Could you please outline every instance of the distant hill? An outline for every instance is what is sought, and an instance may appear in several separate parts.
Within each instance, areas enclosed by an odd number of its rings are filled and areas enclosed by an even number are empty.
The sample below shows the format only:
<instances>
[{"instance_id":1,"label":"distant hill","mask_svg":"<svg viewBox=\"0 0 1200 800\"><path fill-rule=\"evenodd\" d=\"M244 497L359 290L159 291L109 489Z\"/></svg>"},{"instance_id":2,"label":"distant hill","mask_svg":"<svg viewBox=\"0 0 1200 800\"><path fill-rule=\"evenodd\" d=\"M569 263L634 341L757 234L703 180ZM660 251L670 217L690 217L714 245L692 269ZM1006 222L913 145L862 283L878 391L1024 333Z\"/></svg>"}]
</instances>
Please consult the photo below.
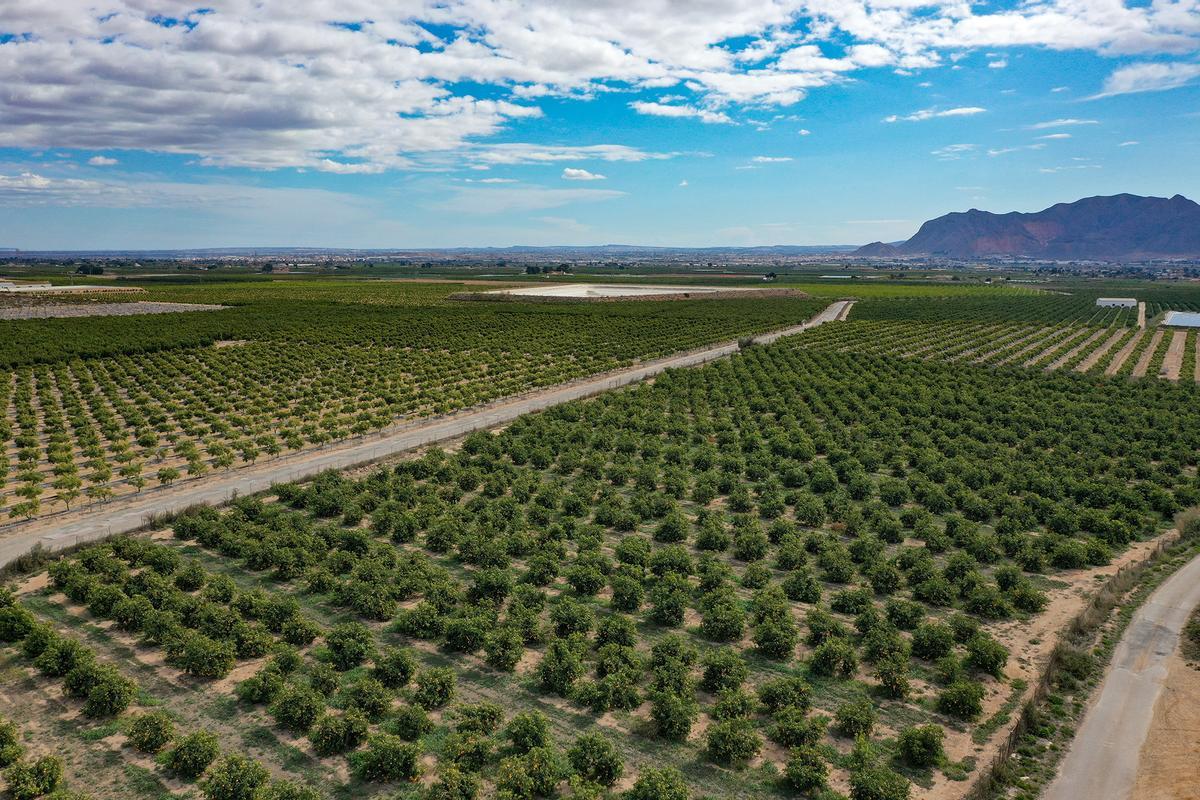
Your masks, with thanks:
<instances>
[{"instance_id":1,"label":"distant hill","mask_svg":"<svg viewBox=\"0 0 1200 800\"><path fill-rule=\"evenodd\" d=\"M902 253L896 245L886 243L879 241L865 245L855 250L854 255L868 257L883 258L899 256Z\"/></svg>"},{"instance_id":2,"label":"distant hill","mask_svg":"<svg viewBox=\"0 0 1200 800\"><path fill-rule=\"evenodd\" d=\"M1200 205L1180 195L1163 198L1123 194L1085 198L1072 203L1062 203L1038 212L996 214L975 209L953 213L925 222L914 236L894 249L894 255L929 255L956 258L1011 256L1067 260L1097 260L1124 261L1151 258L1200 256ZM855 254L867 256L885 256L888 246L877 242L860 248Z\"/></svg>"}]
</instances>

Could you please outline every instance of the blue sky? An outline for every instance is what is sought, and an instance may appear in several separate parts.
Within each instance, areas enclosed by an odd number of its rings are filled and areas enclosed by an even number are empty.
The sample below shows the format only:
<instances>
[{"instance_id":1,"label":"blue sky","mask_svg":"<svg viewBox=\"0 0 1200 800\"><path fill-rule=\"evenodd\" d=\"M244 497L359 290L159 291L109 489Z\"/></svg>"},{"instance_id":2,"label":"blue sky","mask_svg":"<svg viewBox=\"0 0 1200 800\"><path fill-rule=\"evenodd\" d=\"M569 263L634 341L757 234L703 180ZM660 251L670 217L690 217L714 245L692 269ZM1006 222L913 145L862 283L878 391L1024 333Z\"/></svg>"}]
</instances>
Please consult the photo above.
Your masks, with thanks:
<instances>
[{"instance_id":1,"label":"blue sky","mask_svg":"<svg viewBox=\"0 0 1200 800\"><path fill-rule=\"evenodd\" d=\"M530 2L518 0L454 0L434 6L345 0L232 0L200 8L176 1L66 0L52 5L19 1L0 23L0 248L79 249L282 245L392 247L630 243L684 246L853 243L907 238L927 218L970 207L1028 211L1095 193L1200 194L1200 1L1049 0L1028 4L833 0Z\"/></svg>"}]
</instances>

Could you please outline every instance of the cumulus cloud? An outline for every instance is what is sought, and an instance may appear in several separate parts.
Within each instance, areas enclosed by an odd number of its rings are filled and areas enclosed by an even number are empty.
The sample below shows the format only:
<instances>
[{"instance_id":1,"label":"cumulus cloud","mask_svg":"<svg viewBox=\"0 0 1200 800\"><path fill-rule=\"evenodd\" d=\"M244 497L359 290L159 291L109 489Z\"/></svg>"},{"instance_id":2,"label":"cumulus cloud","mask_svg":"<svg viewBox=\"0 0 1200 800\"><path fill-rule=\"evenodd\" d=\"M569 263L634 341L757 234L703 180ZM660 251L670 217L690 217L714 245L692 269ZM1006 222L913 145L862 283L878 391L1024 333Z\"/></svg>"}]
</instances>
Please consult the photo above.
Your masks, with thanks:
<instances>
[{"instance_id":1,"label":"cumulus cloud","mask_svg":"<svg viewBox=\"0 0 1200 800\"><path fill-rule=\"evenodd\" d=\"M892 123L903 121L923 121L938 118L970 116L986 112L986 108L976 107L957 107L943 110L931 109L925 109L906 115L891 115L885 118L885 122Z\"/></svg>"},{"instance_id":2,"label":"cumulus cloud","mask_svg":"<svg viewBox=\"0 0 1200 800\"><path fill-rule=\"evenodd\" d=\"M99 154L88 159L87 163L92 166L110 166L118 164L118 160L114 158L106 157Z\"/></svg>"},{"instance_id":3,"label":"cumulus cloud","mask_svg":"<svg viewBox=\"0 0 1200 800\"><path fill-rule=\"evenodd\" d=\"M1103 94L1172 88L1196 78L1200 64L1150 61L1164 55L1188 56L1200 49L1200 4L1193 0L1151 2L1052 0L1013 4L972 4L954 0L749 0L733 3L696 3L689 0L614 0L601 4L539 0L269 0L215 0L201 6L181 0L59 0L6 2L3 30L18 33L0 43L0 145L34 149L67 148L95 151L146 150L195 156L202 164L260 169L301 168L348 174L487 162L481 143L521 120L540 116L543 98L593 98L602 93L629 92L635 112L725 125L737 120L738 106L785 106L800 102L813 91L885 68L905 74L950 63L966 52L1036 47L1143 58L1109 76ZM646 90L672 91L674 99L647 100ZM918 120L952 113L895 117Z\"/></svg>"},{"instance_id":4,"label":"cumulus cloud","mask_svg":"<svg viewBox=\"0 0 1200 800\"><path fill-rule=\"evenodd\" d=\"M630 102L630 107L639 114L653 116L679 118L696 118L705 123L712 124L733 124L733 119L723 112L718 112L686 105L665 104L656 102L640 101Z\"/></svg>"},{"instance_id":5,"label":"cumulus cloud","mask_svg":"<svg viewBox=\"0 0 1200 800\"><path fill-rule=\"evenodd\" d=\"M585 169L568 167L564 169L561 176L564 180L589 181L605 180L607 176L591 172Z\"/></svg>"},{"instance_id":6,"label":"cumulus cloud","mask_svg":"<svg viewBox=\"0 0 1200 800\"><path fill-rule=\"evenodd\" d=\"M1200 76L1200 63L1175 62L1173 63L1142 63L1132 64L1115 70L1106 80L1103 89L1095 98L1107 97L1115 95L1174 89L1187 85Z\"/></svg>"}]
</instances>

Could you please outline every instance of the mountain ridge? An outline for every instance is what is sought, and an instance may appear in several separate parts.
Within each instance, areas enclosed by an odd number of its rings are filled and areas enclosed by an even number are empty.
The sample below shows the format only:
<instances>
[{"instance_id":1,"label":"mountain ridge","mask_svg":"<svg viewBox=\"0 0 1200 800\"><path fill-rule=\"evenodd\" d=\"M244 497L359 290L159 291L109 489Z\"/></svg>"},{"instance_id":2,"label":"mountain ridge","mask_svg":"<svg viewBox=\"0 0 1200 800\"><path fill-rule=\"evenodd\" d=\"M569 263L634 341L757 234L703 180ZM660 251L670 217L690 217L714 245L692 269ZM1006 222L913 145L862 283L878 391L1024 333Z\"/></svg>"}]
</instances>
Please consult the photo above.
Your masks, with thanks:
<instances>
[{"instance_id":1,"label":"mountain ridge","mask_svg":"<svg viewBox=\"0 0 1200 800\"><path fill-rule=\"evenodd\" d=\"M1058 260L1139 260L1151 258L1184 258L1200 256L1200 205L1178 193L1170 198L1141 196L1125 193L1108 196L1094 196L1057 204L1037 212L1011 212L999 214L972 208L964 212L953 212L925 222L913 237L895 246L875 242L858 249L856 256L908 256L923 255L953 258L1022 257Z\"/></svg>"}]
</instances>

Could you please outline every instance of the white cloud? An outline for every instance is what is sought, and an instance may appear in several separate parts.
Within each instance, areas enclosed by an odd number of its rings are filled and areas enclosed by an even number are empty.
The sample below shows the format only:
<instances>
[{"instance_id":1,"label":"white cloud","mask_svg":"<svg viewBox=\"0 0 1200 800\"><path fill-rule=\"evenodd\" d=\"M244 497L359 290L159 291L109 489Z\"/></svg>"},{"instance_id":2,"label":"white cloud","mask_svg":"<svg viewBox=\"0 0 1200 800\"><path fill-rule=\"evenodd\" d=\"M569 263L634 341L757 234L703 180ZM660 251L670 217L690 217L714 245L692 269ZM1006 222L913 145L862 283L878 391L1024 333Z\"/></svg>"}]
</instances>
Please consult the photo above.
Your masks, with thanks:
<instances>
[{"instance_id":1,"label":"white cloud","mask_svg":"<svg viewBox=\"0 0 1200 800\"><path fill-rule=\"evenodd\" d=\"M1131 140L1122 142L1117 146L1124 147L1135 146L1140 144L1140 142L1135 140Z\"/></svg>"},{"instance_id":2,"label":"white cloud","mask_svg":"<svg viewBox=\"0 0 1200 800\"><path fill-rule=\"evenodd\" d=\"M1069 87L1065 86L1059 86L1051 89L1051 93L1060 93L1070 91Z\"/></svg>"},{"instance_id":3,"label":"white cloud","mask_svg":"<svg viewBox=\"0 0 1200 800\"><path fill-rule=\"evenodd\" d=\"M1143 63L1133 64L1117 69L1106 79L1103 89L1095 98L1099 98L1123 94L1174 89L1187 85L1200 76L1200 63L1175 62L1173 63Z\"/></svg>"},{"instance_id":4,"label":"white cloud","mask_svg":"<svg viewBox=\"0 0 1200 800\"><path fill-rule=\"evenodd\" d=\"M1008 64L1007 59L998 59L988 63L988 67L991 69L1003 69L1007 68Z\"/></svg>"},{"instance_id":5,"label":"white cloud","mask_svg":"<svg viewBox=\"0 0 1200 800\"><path fill-rule=\"evenodd\" d=\"M1059 140L1072 138L1072 135L1068 133L1054 133L1035 137L1042 140Z\"/></svg>"},{"instance_id":6,"label":"white cloud","mask_svg":"<svg viewBox=\"0 0 1200 800\"><path fill-rule=\"evenodd\" d=\"M1099 120L1089 119L1067 118L1062 118L1053 120L1041 122L1026 126L1030 130L1040 130L1064 127L1086 125L1094 125L1099 124Z\"/></svg>"},{"instance_id":7,"label":"white cloud","mask_svg":"<svg viewBox=\"0 0 1200 800\"><path fill-rule=\"evenodd\" d=\"M684 105L677 105L643 101L634 101L629 104L632 109L638 113L644 115L674 118L695 118L707 124L734 124L733 120L725 113Z\"/></svg>"},{"instance_id":8,"label":"white cloud","mask_svg":"<svg viewBox=\"0 0 1200 800\"><path fill-rule=\"evenodd\" d=\"M791 157L756 156L750 159L753 163L760 164L769 164L790 162L795 160Z\"/></svg>"},{"instance_id":9,"label":"white cloud","mask_svg":"<svg viewBox=\"0 0 1200 800\"><path fill-rule=\"evenodd\" d=\"M932 151L930 153L941 160L958 160L965 154L974 151L978 146L970 143L957 143L944 146Z\"/></svg>"},{"instance_id":10,"label":"white cloud","mask_svg":"<svg viewBox=\"0 0 1200 800\"><path fill-rule=\"evenodd\" d=\"M811 135L811 130L801 128L797 133L801 136L807 136Z\"/></svg>"},{"instance_id":11,"label":"white cloud","mask_svg":"<svg viewBox=\"0 0 1200 800\"><path fill-rule=\"evenodd\" d=\"M644 151L637 148L621 145L556 146L522 143L505 143L478 148L470 157L489 165L542 164L566 161L595 160L609 162L636 162L674 158L679 153L660 153Z\"/></svg>"},{"instance_id":12,"label":"white cloud","mask_svg":"<svg viewBox=\"0 0 1200 800\"><path fill-rule=\"evenodd\" d=\"M736 120L735 106L785 106L799 102L816 89L865 77L881 67L905 74L953 63L965 54L1029 47L1140 57L1145 61L1120 68L1106 82L1103 94L1173 88L1196 78L1200 66L1190 61L1164 63L1150 60L1165 55L1188 57L1200 50L1200 4L1195 0L1044 0L1011 4L973 4L957 0L746 0L722 3L681 0L614 0L601 4L544 0L276 0L217 0L202 11L186 0L11 0L4 4L4 30L23 34L0 46L0 141L7 147L98 151L145 150L194 156L203 164L261 169L297 168L350 173L488 163L480 142L539 114L543 98L593 98L602 93L627 92L638 113L728 124ZM676 97L652 102L637 93L650 89L670 91ZM459 86L482 85L474 97Z\"/></svg>"},{"instance_id":13,"label":"white cloud","mask_svg":"<svg viewBox=\"0 0 1200 800\"><path fill-rule=\"evenodd\" d=\"M565 167L561 176L564 180L587 181L605 180L607 177L601 174L593 173L585 169Z\"/></svg>"},{"instance_id":14,"label":"white cloud","mask_svg":"<svg viewBox=\"0 0 1200 800\"><path fill-rule=\"evenodd\" d=\"M118 164L118 160L114 158L106 157L99 154L88 159L87 163L92 166L110 166Z\"/></svg>"},{"instance_id":15,"label":"white cloud","mask_svg":"<svg viewBox=\"0 0 1200 800\"><path fill-rule=\"evenodd\" d=\"M685 178L683 181L682 179L678 185L678 186L682 188L682 187L686 187L690 184L688 182Z\"/></svg>"},{"instance_id":16,"label":"white cloud","mask_svg":"<svg viewBox=\"0 0 1200 800\"><path fill-rule=\"evenodd\" d=\"M904 116L894 115L886 117L884 121L890 123L901 121L923 121L938 118L970 116L986 112L986 108L976 107L957 107L943 110L933 109L925 109Z\"/></svg>"}]
</instances>

